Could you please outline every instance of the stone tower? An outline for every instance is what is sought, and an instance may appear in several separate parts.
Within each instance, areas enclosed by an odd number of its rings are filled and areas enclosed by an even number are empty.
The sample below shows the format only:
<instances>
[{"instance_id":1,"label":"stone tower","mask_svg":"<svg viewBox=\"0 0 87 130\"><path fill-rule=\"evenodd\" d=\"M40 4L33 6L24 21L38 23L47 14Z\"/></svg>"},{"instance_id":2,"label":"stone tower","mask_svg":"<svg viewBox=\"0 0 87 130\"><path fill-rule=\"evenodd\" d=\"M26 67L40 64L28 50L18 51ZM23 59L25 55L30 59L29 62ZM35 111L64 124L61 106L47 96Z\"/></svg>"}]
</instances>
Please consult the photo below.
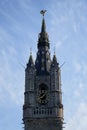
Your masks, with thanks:
<instances>
[{"instance_id":1,"label":"stone tower","mask_svg":"<svg viewBox=\"0 0 87 130\"><path fill-rule=\"evenodd\" d=\"M46 26L44 16L45 11L43 9L41 12L43 16L41 30L38 37L38 41L37 48L38 48L35 64L32 57L32 54L30 54L29 60L26 67L25 72L25 90L24 97L23 114L24 130L62 130L63 122L63 107L62 100L61 81L61 76L59 64L57 61L56 55L54 53L52 60L51 59L49 50L50 46L49 39L48 35L46 31Z\"/></svg>"}]
</instances>

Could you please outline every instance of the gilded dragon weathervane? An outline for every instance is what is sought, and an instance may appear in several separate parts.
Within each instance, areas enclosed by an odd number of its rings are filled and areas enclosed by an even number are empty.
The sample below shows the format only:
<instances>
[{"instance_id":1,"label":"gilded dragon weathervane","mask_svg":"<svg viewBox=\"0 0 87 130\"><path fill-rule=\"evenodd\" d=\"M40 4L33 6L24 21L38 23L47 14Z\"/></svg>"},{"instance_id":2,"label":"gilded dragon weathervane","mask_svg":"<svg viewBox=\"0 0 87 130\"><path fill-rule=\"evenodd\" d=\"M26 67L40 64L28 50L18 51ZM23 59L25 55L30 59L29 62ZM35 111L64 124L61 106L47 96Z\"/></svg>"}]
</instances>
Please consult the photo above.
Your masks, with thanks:
<instances>
[{"instance_id":1,"label":"gilded dragon weathervane","mask_svg":"<svg viewBox=\"0 0 87 130\"><path fill-rule=\"evenodd\" d=\"M46 10L41 10L40 12L44 18L44 14L48 11Z\"/></svg>"}]
</instances>

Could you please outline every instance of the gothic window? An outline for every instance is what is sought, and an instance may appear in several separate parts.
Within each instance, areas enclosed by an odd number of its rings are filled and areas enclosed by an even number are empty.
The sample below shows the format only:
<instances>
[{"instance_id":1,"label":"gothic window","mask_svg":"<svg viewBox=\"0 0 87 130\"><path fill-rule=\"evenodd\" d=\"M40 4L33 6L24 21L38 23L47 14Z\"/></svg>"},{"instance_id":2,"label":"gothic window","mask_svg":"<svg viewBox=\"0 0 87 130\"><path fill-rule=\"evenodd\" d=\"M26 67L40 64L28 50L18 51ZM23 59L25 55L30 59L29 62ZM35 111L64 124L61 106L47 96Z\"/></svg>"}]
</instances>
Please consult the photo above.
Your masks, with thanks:
<instances>
[{"instance_id":1,"label":"gothic window","mask_svg":"<svg viewBox=\"0 0 87 130\"><path fill-rule=\"evenodd\" d=\"M44 110L42 108L42 114L44 114Z\"/></svg>"},{"instance_id":2,"label":"gothic window","mask_svg":"<svg viewBox=\"0 0 87 130\"><path fill-rule=\"evenodd\" d=\"M34 116L36 113L34 109L34 111Z\"/></svg>"},{"instance_id":3,"label":"gothic window","mask_svg":"<svg viewBox=\"0 0 87 130\"><path fill-rule=\"evenodd\" d=\"M39 108L39 114L41 114L41 110Z\"/></svg>"},{"instance_id":4,"label":"gothic window","mask_svg":"<svg viewBox=\"0 0 87 130\"><path fill-rule=\"evenodd\" d=\"M36 114L38 114L38 108L36 111Z\"/></svg>"},{"instance_id":5,"label":"gothic window","mask_svg":"<svg viewBox=\"0 0 87 130\"><path fill-rule=\"evenodd\" d=\"M50 109L50 114L52 114L52 109Z\"/></svg>"},{"instance_id":6,"label":"gothic window","mask_svg":"<svg viewBox=\"0 0 87 130\"><path fill-rule=\"evenodd\" d=\"M48 116L49 114L49 108L48 110Z\"/></svg>"},{"instance_id":7,"label":"gothic window","mask_svg":"<svg viewBox=\"0 0 87 130\"><path fill-rule=\"evenodd\" d=\"M45 115L46 113L46 108L45 110Z\"/></svg>"}]
</instances>

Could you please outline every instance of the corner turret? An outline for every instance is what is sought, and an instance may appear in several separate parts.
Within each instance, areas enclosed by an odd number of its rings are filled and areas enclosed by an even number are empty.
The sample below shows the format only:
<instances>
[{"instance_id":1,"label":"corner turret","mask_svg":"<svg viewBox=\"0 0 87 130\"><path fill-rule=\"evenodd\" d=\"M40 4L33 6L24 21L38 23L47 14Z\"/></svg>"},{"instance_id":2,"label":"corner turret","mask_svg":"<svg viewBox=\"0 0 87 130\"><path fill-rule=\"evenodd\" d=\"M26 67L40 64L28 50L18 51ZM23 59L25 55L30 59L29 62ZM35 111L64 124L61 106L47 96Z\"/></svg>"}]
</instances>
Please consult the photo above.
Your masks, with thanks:
<instances>
[{"instance_id":1,"label":"corner turret","mask_svg":"<svg viewBox=\"0 0 87 130\"><path fill-rule=\"evenodd\" d=\"M56 55L54 53L53 58L51 63L51 67L59 68L58 67L59 63L57 61Z\"/></svg>"},{"instance_id":2,"label":"corner turret","mask_svg":"<svg viewBox=\"0 0 87 130\"><path fill-rule=\"evenodd\" d=\"M30 54L29 60L27 66L27 68L34 68L35 67L32 55L31 51Z\"/></svg>"}]
</instances>

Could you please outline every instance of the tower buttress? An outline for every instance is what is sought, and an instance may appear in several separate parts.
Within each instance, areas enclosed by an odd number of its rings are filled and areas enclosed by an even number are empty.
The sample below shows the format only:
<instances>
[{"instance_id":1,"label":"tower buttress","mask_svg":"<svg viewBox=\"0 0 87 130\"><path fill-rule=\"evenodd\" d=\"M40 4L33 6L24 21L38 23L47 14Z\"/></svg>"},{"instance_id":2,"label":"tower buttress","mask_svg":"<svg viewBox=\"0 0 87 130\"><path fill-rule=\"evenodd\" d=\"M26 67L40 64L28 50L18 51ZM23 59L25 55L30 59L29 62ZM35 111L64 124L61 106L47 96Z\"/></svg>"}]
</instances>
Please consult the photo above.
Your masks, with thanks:
<instances>
[{"instance_id":1,"label":"tower buttress","mask_svg":"<svg viewBox=\"0 0 87 130\"><path fill-rule=\"evenodd\" d=\"M62 97L61 82L61 76L59 64L57 61L56 55L54 53L53 59L51 63L50 75L51 79L51 87L52 97L54 98L53 101L53 107L55 107L55 113L57 116L57 118L58 116L61 122L61 126L63 122L63 112Z\"/></svg>"},{"instance_id":2,"label":"tower buttress","mask_svg":"<svg viewBox=\"0 0 87 130\"><path fill-rule=\"evenodd\" d=\"M35 66L33 61L32 54L30 54L29 60L27 64L27 66L25 70L25 88L24 99L23 112L24 110L23 115L23 120L25 124L25 128L26 126L27 118L31 118L32 116L32 109L34 105L35 91L34 89L35 85ZM26 128L25 130L27 130Z\"/></svg>"}]
</instances>

